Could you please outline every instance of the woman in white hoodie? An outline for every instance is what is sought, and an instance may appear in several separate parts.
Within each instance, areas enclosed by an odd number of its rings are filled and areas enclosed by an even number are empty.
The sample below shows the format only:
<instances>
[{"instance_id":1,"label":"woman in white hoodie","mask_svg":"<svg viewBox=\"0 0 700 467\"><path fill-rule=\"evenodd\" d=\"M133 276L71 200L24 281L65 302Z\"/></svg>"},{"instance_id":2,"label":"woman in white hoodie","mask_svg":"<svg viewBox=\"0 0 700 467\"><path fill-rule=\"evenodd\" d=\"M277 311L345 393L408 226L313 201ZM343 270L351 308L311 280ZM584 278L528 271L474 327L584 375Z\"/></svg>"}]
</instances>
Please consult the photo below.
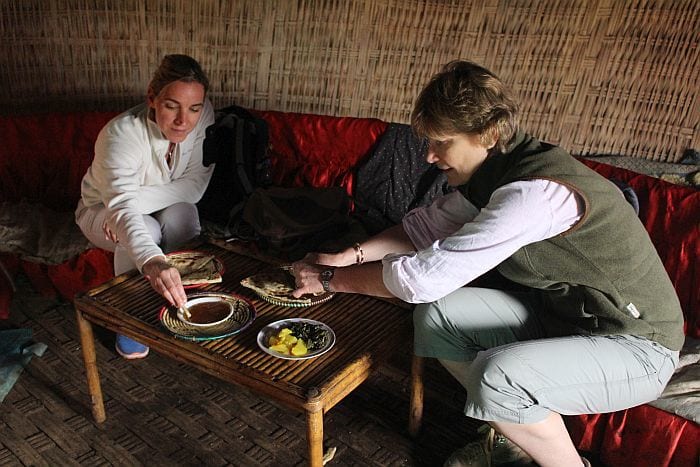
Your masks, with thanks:
<instances>
[{"instance_id":1,"label":"woman in white hoodie","mask_svg":"<svg viewBox=\"0 0 700 467\"><path fill-rule=\"evenodd\" d=\"M130 109L111 120L100 132L96 141L94 159L82 181L81 196L75 214L77 223L86 237L96 246L114 252L114 273L119 274L135 268L142 272L155 290L174 306L185 304L186 296L178 271L169 265L164 254L199 235L201 228L195 203L202 197L211 176L213 165L205 167L201 161L206 128L214 122L214 108L207 98L208 80L197 61L187 55L166 55L148 85L146 102ZM116 351L126 359L143 358L148 354L148 347L119 334L116 341Z\"/></svg>"}]
</instances>

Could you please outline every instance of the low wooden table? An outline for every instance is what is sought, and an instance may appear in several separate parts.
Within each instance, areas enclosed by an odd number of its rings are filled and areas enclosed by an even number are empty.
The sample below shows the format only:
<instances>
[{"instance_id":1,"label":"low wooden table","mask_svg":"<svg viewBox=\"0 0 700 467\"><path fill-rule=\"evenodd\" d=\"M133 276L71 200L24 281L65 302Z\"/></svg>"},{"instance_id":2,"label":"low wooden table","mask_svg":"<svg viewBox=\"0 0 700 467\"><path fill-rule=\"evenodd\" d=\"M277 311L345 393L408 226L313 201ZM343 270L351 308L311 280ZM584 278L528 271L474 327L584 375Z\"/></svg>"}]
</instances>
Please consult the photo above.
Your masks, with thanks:
<instances>
[{"instance_id":1,"label":"low wooden table","mask_svg":"<svg viewBox=\"0 0 700 467\"><path fill-rule=\"evenodd\" d=\"M130 337L150 346L153 351L182 362L225 381L245 387L254 392L306 413L309 464L315 467L323 464L323 415L363 382L394 350L411 344L411 310L406 304L352 294L339 294L329 301L312 307L296 308L276 306L262 300L239 284L239 280L271 266L261 259L244 255L233 246L205 243L197 246L197 250L216 255L226 266L223 282L195 290L231 293L243 296L252 302L256 311L256 320L241 333L226 338L200 342L193 342L176 337L161 325L158 314L165 302L136 271L121 275L75 298L75 306L93 415L97 422L103 422L106 418L98 372L92 324ZM329 352L309 360L285 360L268 355L257 347L256 337L261 328L274 321L292 317L302 317L322 321L334 329L337 342Z\"/></svg>"}]
</instances>

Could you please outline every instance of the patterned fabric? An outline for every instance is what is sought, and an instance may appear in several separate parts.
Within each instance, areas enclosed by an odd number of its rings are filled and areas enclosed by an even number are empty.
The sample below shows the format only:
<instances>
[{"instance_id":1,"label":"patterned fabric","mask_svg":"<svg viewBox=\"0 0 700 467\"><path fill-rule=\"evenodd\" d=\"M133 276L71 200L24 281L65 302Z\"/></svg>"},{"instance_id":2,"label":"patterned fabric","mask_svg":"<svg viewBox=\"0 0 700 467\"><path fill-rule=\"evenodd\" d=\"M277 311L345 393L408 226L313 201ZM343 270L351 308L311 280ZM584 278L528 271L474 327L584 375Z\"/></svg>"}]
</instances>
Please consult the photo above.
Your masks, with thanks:
<instances>
[{"instance_id":1,"label":"patterned fabric","mask_svg":"<svg viewBox=\"0 0 700 467\"><path fill-rule=\"evenodd\" d=\"M415 207L428 205L437 197L449 191L446 181L446 176L432 164L426 161L427 141L416 138L409 125L391 123L368 157L357 169L357 179L355 189L356 215L370 234L375 234L393 225L398 224L406 213Z\"/></svg>"}]
</instances>

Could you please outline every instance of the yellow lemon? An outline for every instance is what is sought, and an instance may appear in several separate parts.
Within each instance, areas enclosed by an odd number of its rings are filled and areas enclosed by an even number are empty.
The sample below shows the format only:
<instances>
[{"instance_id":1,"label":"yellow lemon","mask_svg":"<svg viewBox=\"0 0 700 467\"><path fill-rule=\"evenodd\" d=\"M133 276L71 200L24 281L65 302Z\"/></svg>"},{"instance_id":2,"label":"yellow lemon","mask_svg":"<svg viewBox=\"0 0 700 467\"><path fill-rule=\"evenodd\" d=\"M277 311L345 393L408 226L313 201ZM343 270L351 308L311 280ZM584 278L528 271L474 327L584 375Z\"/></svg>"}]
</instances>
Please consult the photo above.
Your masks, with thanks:
<instances>
[{"instance_id":1,"label":"yellow lemon","mask_svg":"<svg viewBox=\"0 0 700 467\"><path fill-rule=\"evenodd\" d=\"M307 354L308 350L306 345L302 339L298 339L296 343L291 349L291 354L295 356L302 356Z\"/></svg>"},{"instance_id":2,"label":"yellow lemon","mask_svg":"<svg viewBox=\"0 0 700 467\"><path fill-rule=\"evenodd\" d=\"M289 347L283 344L278 344L276 345L272 345L269 350L272 350L281 354L288 355L290 355L290 352Z\"/></svg>"}]
</instances>

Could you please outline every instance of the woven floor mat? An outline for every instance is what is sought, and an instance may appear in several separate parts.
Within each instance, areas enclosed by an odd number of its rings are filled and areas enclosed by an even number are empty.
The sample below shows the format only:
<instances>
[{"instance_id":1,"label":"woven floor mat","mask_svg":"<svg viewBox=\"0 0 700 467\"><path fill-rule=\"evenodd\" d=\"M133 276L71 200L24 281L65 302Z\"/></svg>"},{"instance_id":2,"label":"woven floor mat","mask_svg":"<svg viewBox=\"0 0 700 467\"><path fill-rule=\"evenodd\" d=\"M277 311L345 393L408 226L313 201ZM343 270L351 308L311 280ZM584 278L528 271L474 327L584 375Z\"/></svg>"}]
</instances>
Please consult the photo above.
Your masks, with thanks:
<instances>
[{"instance_id":1,"label":"woven floor mat","mask_svg":"<svg viewBox=\"0 0 700 467\"><path fill-rule=\"evenodd\" d=\"M44 356L33 358L5 399L0 408L0 466L37 465L193 465L306 465L307 459L304 416L240 388L234 387L152 352L145 360L125 361L113 351L113 337L96 329L96 348L107 417L105 424L97 425L92 418L74 313L72 305L37 295L24 277L20 275L9 321L0 321L0 328L32 328L34 340L48 344ZM450 452L475 435L476 421L463 418L464 393L435 362L428 362L424 429L417 440L411 440L406 431L408 407L410 357L408 351L398 353L389 363L325 416L324 449L338 448L330 465L357 465L424 466L441 465Z\"/></svg>"}]
</instances>

